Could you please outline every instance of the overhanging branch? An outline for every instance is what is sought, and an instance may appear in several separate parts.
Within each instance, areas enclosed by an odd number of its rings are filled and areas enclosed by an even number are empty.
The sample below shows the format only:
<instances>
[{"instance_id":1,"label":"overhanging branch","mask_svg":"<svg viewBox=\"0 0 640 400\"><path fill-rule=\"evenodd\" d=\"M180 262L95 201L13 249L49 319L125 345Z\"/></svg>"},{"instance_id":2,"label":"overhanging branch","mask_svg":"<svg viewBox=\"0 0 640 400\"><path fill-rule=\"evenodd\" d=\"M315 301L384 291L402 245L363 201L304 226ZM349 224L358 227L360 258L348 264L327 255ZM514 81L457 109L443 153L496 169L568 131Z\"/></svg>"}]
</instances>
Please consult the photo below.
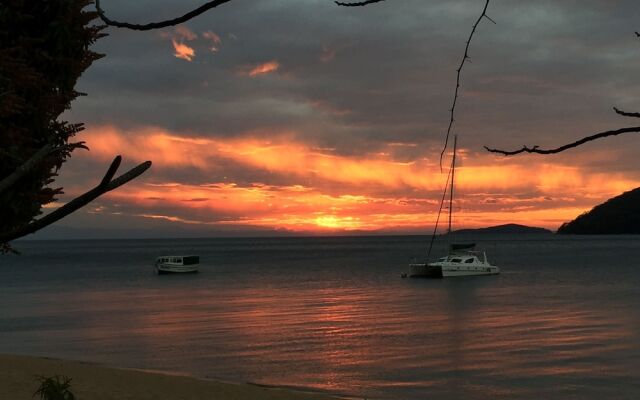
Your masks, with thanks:
<instances>
[{"instance_id":1,"label":"overhanging branch","mask_svg":"<svg viewBox=\"0 0 640 400\"><path fill-rule=\"evenodd\" d=\"M551 154L559 153L569 149L577 147L585 143L607 137L615 136L626 133L636 133L640 132L640 126L636 127L632 127L624 128L602 132L589 136L583 138L577 141L552 149L540 149L537 145L532 147L524 146L521 149L510 151L491 148L484 146L487 151L508 156L516 155L522 153Z\"/></svg>"},{"instance_id":2,"label":"overhanging branch","mask_svg":"<svg viewBox=\"0 0 640 400\"><path fill-rule=\"evenodd\" d=\"M186 22L218 6L231 1L232 0L216 0L210 1L195 9L179 17L162 21L143 24L136 24L113 20L107 17L100 5L100 0L95 0L96 11L99 17L106 25L121 28L143 31L163 28L165 27L174 26ZM381 2L386 0L367 0L362 2L350 3L335 1L338 6L351 7L364 6L370 4Z\"/></svg>"},{"instance_id":3,"label":"overhanging branch","mask_svg":"<svg viewBox=\"0 0 640 400\"><path fill-rule=\"evenodd\" d=\"M630 112L626 112L619 109L615 107L613 107L614 111L618 114L623 116L630 117L640 118L640 113Z\"/></svg>"},{"instance_id":4,"label":"overhanging branch","mask_svg":"<svg viewBox=\"0 0 640 400\"><path fill-rule=\"evenodd\" d=\"M336 1L334 2L339 6L350 7L354 7L367 6L365 5L381 2L386 0L367 0L365 1L352 3L348 3Z\"/></svg>"},{"instance_id":5,"label":"overhanging branch","mask_svg":"<svg viewBox=\"0 0 640 400\"><path fill-rule=\"evenodd\" d=\"M174 26L185 22L202 14L211 9L223 4L232 1L230 0L215 0L208 2L201 6L177 18L152 23L142 24L135 24L117 21L111 19L106 16L100 5L100 0L96 0L95 3L97 12L100 19L107 25L117 27L143 31L163 28L165 27Z\"/></svg>"},{"instance_id":6,"label":"overhanging branch","mask_svg":"<svg viewBox=\"0 0 640 400\"><path fill-rule=\"evenodd\" d=\"M118 155L114 159L102 180L95 188L72 200L49 214L22 227L9 232L0 233L0 244L9 242L10 241L35 232L63 218L81 208L100 196L123 185L139 176L147 170L151 165L151 161L147 161L138 165L115 179L111 179L115 174L121 162L122 157Z\"/></svg>"},{"instance_id":7,"label":"overhanging branch","mask_svg":"<svg viewBox=\"0 0 640 400\"><path fill-rule=\"evenodd\" d=\"M470 58L468 53L472 39L480 22L481 22L484 17L495 24L495 21L488 17L487 10L490 0L486 0L483 10L473 26L472 30L466 43L464 54L459 67L457 68L456 84L452 106L450 110L450 119L446 134L444 145L440 155L440 168L442 171L442 160L447 149L449 139L455 119L455 112L461 80L461 74L466 61Z\"/></svg>"},{"instance_id":8,"label":"overhanging branch","mask_svg":"<svg viewBox=\"0 0 640 400\"><path fill-rule=\"evenodd\" d=\"M500 154L507 156L516 155L522 153L551 154L559 153L569 149L577 147L585 143L607 137L620 135L626 133L635 133L640 132L640 127L629 127L615 130L610 130L587 136L577 141L552 149L540 149L538 145L530 147L525 145L520 149L511 151L491 148L484 146L487 151ZM628 117L635 117L640 118L640 113L631 113L620 110L616 107L612 107L617 114Z\"/></svg>"}]
</instances>

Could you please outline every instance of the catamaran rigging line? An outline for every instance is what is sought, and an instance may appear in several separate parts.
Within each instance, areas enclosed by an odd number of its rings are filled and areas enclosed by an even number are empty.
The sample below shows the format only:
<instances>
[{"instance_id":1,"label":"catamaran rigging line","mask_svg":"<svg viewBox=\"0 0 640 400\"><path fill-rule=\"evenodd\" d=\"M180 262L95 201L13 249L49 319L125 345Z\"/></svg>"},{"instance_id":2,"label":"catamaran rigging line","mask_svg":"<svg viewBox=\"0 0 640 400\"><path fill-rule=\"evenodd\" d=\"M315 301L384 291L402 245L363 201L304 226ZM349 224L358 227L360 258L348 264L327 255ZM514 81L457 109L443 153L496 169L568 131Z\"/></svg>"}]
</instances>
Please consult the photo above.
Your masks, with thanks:
<instances>
[{"instance_id":1,"label":"catamaran rigging line","mask_svg":"<svg viewBox=\"0 0 640 400\"><path fill-rule=\"evenodd\" d=\"M454 151L452 161L447 177L437 217L432 236L428 250L427 256L427 260L429 259L430 255L436 235L439 222L444 203L449 186L449 182L451 181L451 192L449 210L449 220L448 233L451 233L452 219L452 210L453 188L453 181L455 166L456 149L457 141L457 134L454 137Z\"/></svg>"},{"instance_id":2,"label":"catamaran rigging line","mask_svg":"<svg viewBox=\"0 0 640 400\"><path fill-rule=\"evenodd\" d=\"M437 218L427 256L427 260L423 263L419 262L413 262L409 264L409 273L402 276L436 278L486 275L495 275L500 273L500 268L489 263L485 252L474 251L475 243L459 244L451 243L452 231L452 222L456 159L457 143L457 136L454 136L453 154L452 158L451 167L448 174ZM443 207L443 206L449 193L449 212L447 236L449 244L448 254L444 257L442 257L433 262L428 262L434 241Z\"/></svg>"}]
</instances>

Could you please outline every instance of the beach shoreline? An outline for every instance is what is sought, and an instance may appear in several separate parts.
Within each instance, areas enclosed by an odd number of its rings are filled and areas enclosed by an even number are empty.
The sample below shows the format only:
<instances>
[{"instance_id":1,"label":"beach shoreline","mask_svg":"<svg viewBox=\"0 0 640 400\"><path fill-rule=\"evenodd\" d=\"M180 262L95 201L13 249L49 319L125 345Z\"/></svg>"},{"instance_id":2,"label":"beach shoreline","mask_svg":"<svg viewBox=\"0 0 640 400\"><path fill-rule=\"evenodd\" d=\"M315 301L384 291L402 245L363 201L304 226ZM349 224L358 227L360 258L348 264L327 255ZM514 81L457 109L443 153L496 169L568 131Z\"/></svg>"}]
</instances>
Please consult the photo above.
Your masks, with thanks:
<instances>
[{"instance_id":1,"label":"beach shoreline","mask_svg":"<svg viewBox=\"0 0 640 400\"><path fill-rule=\"evenodd\" d=\"M58 359L54 358L4 354L0 354L0 399L31 399L38 386L37 376L66 376L72 379L71 388L77 400L108 400L125 399L190 400L213 399L246 400L254 399L275 400L327 400L344 398L316 392L249 383L235 383L197 378L190 376L147 370L114 368L88 362Z\"/></svg>"}]
</instances>

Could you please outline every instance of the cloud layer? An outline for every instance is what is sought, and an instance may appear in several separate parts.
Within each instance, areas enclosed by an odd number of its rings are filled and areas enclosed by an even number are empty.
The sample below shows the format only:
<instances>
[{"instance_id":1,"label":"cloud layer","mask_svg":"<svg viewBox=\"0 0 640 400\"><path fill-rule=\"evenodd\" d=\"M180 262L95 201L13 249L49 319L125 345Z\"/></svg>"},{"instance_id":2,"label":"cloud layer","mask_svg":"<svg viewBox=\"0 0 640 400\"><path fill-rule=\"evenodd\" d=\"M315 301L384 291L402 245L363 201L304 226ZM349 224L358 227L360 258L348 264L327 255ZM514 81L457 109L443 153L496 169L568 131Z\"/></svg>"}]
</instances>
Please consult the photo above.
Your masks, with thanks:
<instances>
[{"instance_id":1,"label":"cloud layer","mask_svg":"<svg viewBox=\"0 0 640 400\"><path fill-rule=\"evenodd\" d=\"M90 95L75 102L69 119L87 122L88 129L81 137L93 150L87 154L79 153L61 172L68 197L91 185L112 156L121 152L127 161L154 160L154 167L141 179L99 201L92 213L124 213L136 217L139 224L158 218L177 224L256 227L299 231L358 230L418 231L432 224L446 176L441 174L436 161L446 127L457 66L469 29L484 4L477 1L390 1L360 9L337 8L331 1L306 0L295 2L275 1L253 4L231 2L177 28L142 33L112 29L96 48L108 56L91 67L78 86ZM607 198L638 185L636 150L640 140L634 137L612 139L557 156L504 159L483 153L481 145L515 148L527 143L551 147L603 129L623 127L631 122L612 113L611 106L638 110L640 47L634 33L640 7L630 1L518 1L490 4L489 15L499 24L481 23L471 50L471 61L464 73L454 129L464 150L459 175L458 224L466 227L513 221L554 227ZM107 12L115 18L138 22L174 16L200 4L194 0L178 3L167 1L110 2ZM81 220L85 223L96 215L88 213Z\"/></svg>"}]
</instances>

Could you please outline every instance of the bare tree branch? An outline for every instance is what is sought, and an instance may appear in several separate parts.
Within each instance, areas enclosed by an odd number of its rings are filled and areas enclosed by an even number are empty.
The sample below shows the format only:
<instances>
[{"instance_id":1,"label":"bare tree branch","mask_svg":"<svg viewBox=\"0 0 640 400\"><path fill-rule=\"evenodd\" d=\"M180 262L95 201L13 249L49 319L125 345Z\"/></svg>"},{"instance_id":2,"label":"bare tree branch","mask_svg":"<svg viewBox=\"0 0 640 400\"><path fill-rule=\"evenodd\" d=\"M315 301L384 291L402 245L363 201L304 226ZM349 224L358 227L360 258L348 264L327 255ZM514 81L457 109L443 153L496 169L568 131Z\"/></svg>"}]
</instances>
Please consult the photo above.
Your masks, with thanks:
<instances>
[{"instance_id":1,"label":"bare tree branch","mask_svg":"<svg viewBox=\"0 0 640 400\"><path fill-rule=\"evenodd\" d=\"M12 173L8 176L4 178L0 181L0 193L7 189L11 186L21 178L28 172L38 164L39 162L53 151L53 146L50 144L46 144L35 153L25 162L20 166Z\"/></svg>"},{"instance_id":2,"label":"bare tree branch","mask_svg":"<svg viewBox=\"0 0 640 400\"><path fill-rule=\"evenodd\" d=\"M163 21L144 24L135 24L113 20L107 17L100 5L100 0L95 0L96 11L99 17L106 25L120 28L124 28L143 31L148 30L158 29L166 27L173 26L186 22L202 14L211 9L223 4L232 1L230 0L216 0L210 1L199 7L179 17ZM352 3L347 3L336 1L335 2L338 6L351 7L364 6L369 4L381 2L386 0L367 0L362 2Z\"/></svg>"},{"instance_id":3,"label":"bare tree branch","mask_svg":"<svg viewBox=\"0 0 640 400\"><path fill-rule=\"evenodd\" d=\"M614 111L618 114L623 116L630 117L640 118L640 113L627 112L617 109L619 108L613 107Z\"/></svg>"},{"instance_id":4,"label":"bare tree branch","mask_svg":"<svg viewBox=\"0 0 640 400\"><path fill-rule=\"evenodd\" d=\"M35 153L25 162L21 165L11 174L0 181L0 193L7 189L40 163L45 157L55 152L67 149L81 148L88 149L84 144L86 142L78 142L61 146L54 148L51 144L46 144Z\"/></svg>"},{"instance_id":5,"label":"bare tree branch","mask_svg":"<svg viewBox=\"0 0 640 400\"><path fill-rule=\"evenodd\" d=\"M577 147L588 142L606 137L615 136L626 133L633 133L640 132L640 127L630 127L614 130L606 131L585 137L579 140L559 147L554 149L540 149L538 145L530 147L525 145L520 149L511 151L491 148L484 146L487 151L494 153L502 154L508 156L524 153L553 154L561 152L571 148ZM640 113L631 113L622 111L615 107L613 107L614 111L618 114L623 116L630 117L640 118Z\"/></svg>"},{"instance_id":6,"label":"bare tree branch","mask_svg":"<svg viewBox=\"0 0 640 400\"><path fill-rule=\"evenodd\" d=\"M350 7L354 7L367 6L365 5L381 2L386 0L367 0L365 1L352 3L348 3L336 1L334 2L339 6Z\"/></svg>"},{"instance_id":7,"label":"bare tree branch","mask_svg":"<svg viewBox=\"0 0 640 400\"><path fill-rule=\"evenodd\" d=\"M501 154L508 156L524 153L549 154L559 153L569 149L577 147L585 143L607 137L615 136L626 133L636 133L640 132L640 127L629 127L615 130L610 130L587 136L577 141L552 149L541 149L537 146L529 147L525 145L520 149L511 151L496 149L485 146L483 147L489 152ZM621 110L616 107L613 107L614 111L619 115L627 117L640 118L640 113L632 112L626 112ZM639 39L640 37L640 32L634 32Z\"/></svg>"},{"instance_id":8,"label":"bare tree branch","mask_svg":"<svg viewBox=\"0 0 640 400\"><path fill-rule=\"evenodd\" d=\"M100 6L100 0L96 0L95 3L97 12L100 19L107 25L116 27L142 31L162 28L177 25L185 22L202 14L211 9L223 4L232 1L230 0L216 0L210 1L199 7L187 13L180 17L168 20L158 22L143 24L134 24L112 20L105 16L104 12Z\"/></svg>"},{"instance_id":9,"label":"bare tree branch","mask_svg":"<svg viewBox=\"0 0 640 400\"><path fill-rule=\"evenodd\" d=\"M524 153L551 154L559 153L569 149L577 147L585 143L606 137L615 136L622 134L635 132L636 133L640 132L640 126L635 127L630 127L607 131L588 136L576 141L559 147L554 149L540 149L537 145L532 147L524 146L520 149L512 151L508 151L490 148L486 146L483 147L489 152L501 154L508 156Z\"/></svg>"},{"instance_id":10,"label":"bare tree branch","mask_svg":"<svg viewBox=\"0 0 640 400\"><path fill-rule=\"evenodd\" d=\"M5 243L18 238L35 232L63 218L89 203L101 195L119 187L134 179L146 171L152 165L151 161L147 161L142 163L115 179L111 179L119 167L122 158L118 155L113 161L100 183L93 189L74 199L42 218L34 221L27 225L9 232L0 233L0 244Z\"/></svg>"},{"instance_id":11,"label":"bare tree branch","mask_svg":"<svg viewBox=\"0 0 640 400\"><path fill-rule=\"evenodd\" d=\"M457 71L456 84L452 106L450 110L450 120L447 131L443 148L440 155L440 168L442 171L442 161L448 146L449 139L455 118L455 110L457 102L461 79L461 74L466 61L470 58L468 53L472 39L476 31L477 27L484 17L486 18L495 24L495 21L488 17L486 13L490 0L486 0L483 10L474 25L467 41L463 57Z\"/></svg>"}]
</instances>

